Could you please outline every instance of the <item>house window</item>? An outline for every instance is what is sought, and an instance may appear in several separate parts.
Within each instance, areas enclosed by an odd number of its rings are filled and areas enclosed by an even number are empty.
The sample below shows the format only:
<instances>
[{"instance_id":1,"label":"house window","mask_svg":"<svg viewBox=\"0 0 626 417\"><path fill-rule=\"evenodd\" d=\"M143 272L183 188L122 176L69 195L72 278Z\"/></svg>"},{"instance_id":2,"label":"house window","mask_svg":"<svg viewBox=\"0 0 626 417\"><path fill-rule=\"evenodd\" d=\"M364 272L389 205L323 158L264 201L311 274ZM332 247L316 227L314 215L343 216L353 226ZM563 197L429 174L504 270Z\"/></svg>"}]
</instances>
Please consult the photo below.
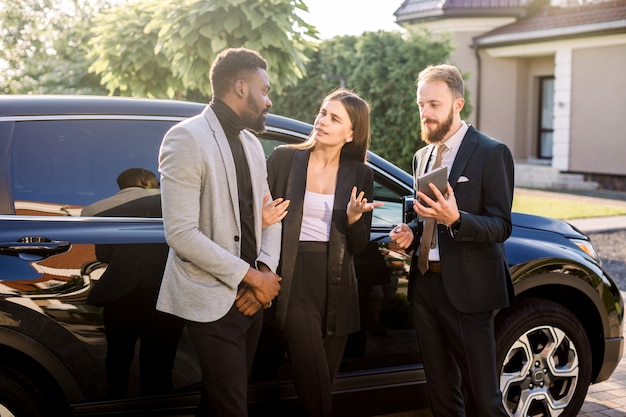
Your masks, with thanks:
<instances>
[{"instance_id":1,"label":"house window","mask_svg":"<svg viewBox=\"0 0 626 417\"><path fill-rule=\"evenodd\" d=\"M553 144L554 122L554 77L542 77L540 80L540 99L539 108L540 112L539 116L538 137L538 157L542 159L551 159L553 155L552 152Z\"/></svg>"}]
</instances>

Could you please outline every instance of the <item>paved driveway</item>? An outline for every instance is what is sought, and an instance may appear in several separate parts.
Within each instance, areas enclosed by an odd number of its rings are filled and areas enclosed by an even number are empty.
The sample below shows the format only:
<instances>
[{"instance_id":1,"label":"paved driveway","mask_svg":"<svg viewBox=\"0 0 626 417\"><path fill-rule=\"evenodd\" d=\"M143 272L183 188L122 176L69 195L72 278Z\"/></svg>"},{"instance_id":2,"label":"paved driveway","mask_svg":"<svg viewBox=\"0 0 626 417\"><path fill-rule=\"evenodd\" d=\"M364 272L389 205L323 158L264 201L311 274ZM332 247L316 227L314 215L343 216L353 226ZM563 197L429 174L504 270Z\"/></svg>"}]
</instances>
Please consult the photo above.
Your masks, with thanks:
<instances>
[{"instance_id":1,"label":"paved driveway","mask_svg":"<svg viewBox=\"0 0 626 417\"><path fill-rule=\"evenodd\" d=\"M622 359L618 367L609 380L590 386L588 392L585 402L578 416L579 417L621 417L626 416L626 355L623 355ZM622 294L626 299L626 292Z\"/></svg>"}]
</instances>

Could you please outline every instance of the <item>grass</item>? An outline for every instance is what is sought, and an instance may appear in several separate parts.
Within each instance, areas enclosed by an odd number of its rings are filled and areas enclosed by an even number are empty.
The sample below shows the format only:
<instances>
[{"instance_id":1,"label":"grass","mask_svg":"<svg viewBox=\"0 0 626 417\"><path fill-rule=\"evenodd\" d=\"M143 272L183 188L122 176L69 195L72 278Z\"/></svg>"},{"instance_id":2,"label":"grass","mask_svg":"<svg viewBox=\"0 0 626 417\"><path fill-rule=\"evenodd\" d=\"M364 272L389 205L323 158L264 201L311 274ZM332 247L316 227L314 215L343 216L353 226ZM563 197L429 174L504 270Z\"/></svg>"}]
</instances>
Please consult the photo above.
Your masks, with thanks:
<instances>
[{"instance_id":1,"label":"grass","mask_svg":"<svg viewBox=\"0 0 626 417\"><path fill-rule=\"evenodd\" d=\"M569 219L612 216L626 215L626 207L615 206L563 199L550 198L519 194L515 194L513 202L513 211L544 216L566 220Z\"/></svg>"}]
</instances>

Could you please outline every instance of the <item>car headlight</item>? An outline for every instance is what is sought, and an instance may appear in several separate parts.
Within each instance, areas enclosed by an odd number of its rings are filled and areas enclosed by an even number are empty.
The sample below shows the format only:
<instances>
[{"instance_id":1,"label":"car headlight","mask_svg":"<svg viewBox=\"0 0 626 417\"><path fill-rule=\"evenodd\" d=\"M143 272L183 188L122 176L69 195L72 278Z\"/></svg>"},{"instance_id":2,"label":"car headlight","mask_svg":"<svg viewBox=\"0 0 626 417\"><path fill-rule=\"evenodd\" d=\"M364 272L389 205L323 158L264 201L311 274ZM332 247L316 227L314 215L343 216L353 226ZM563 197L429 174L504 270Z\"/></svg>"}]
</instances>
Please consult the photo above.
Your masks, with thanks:
<instances>
[{"instance_id":1,"label":"car headlight","mask_svg":"<svg viewBox=\"0 0 626 417\"><path fill-rule=\"evenodd\" d=\"M578 239L570 239L576 246L599 263L601 262L599 257L597 253L593 247L590 241Z\"/></svg>"}]
</instances>

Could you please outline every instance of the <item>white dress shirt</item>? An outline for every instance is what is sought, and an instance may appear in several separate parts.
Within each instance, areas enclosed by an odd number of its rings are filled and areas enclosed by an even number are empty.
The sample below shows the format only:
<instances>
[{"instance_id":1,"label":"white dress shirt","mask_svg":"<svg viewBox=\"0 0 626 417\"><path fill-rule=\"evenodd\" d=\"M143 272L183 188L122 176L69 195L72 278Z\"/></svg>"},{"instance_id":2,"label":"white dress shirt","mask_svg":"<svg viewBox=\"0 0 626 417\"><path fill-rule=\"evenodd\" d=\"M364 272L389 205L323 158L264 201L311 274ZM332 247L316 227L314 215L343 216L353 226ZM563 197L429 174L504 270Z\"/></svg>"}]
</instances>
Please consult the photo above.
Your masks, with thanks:
<instances>
[{"instance_id":1,"label":"white dress shirt","mask_svg":"<svg viewBox=\"0 0 626 417\"><path fill-rule=\"evenodd\" d=\"M468 125L463 121L461 127L449 138L444 143L445 147L441 165L448 167L448 177L462 141L468 129ZM440 257L438 243L438 233L435 233L435 247L430 249L428 257L430 261L440 261ZM429 170L435 159L434 151L429 161L428 168Z\"/></svg>"}]
</instances>

